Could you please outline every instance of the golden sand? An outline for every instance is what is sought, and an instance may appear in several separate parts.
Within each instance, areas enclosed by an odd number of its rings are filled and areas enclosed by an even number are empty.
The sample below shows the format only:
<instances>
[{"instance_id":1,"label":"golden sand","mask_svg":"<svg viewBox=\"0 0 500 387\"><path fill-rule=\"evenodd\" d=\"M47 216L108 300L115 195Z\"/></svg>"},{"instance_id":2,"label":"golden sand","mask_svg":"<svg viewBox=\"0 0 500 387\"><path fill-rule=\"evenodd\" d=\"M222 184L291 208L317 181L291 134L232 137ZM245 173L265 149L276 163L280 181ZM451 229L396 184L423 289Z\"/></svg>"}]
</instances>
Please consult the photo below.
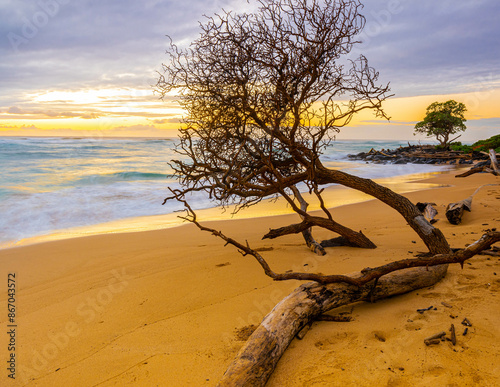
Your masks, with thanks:
<instances>
[{"instance_id":1,"label":"golden sand","mask_svg":"<svg viewBox=\"0 0 500 387\"><path fill-rule=\"evenodd\" d=\"M0 321L3 328L0 337L0 360L7 365L8 353L7 273L16 274L16 380L9 379L5 365L0 372L0 385L31 386L214 386L243 343L241 332L246 327L257 324L270 309L300 283L296 281L276 283L264 275L259 265L252 258L240 256L232 246L224 247L222 241L189 224L162 230L107 234L54 241L0 250L0 278L4 289L0 293ZM445 279L433 287L372 304L358 303L330 313L348 312L355 319L351 322L316 322L303 340L294 340L280 361L268 386L492 386L500 380L499 320L500 262L498 258L480 255L473 258L461 269L458 265L450 267ZM426 248L397 212L378 201L372 200L333 209L334 220L364 233L379 247L374 250L347 248L329 248L327 256L317 257L306 248L300 234L272 240L260 240L269 229L297 222L298 216L293 214L245 219L211 221L206 224L259 249L275 271L297 270L327 273L347 273L415 255ZM444 232L453 247L462 247L478 239L485 230L500 227L500 186L485 187L474 197L472 213L465 213L462 225L454 226L445 221L444 211L447 204L468 197L479 185L500 182L494 175L482 174L456 180L451 172L420 182L436 184L442 187L405 193L412 201L436 202L439 213L437 226ZM457 345L447 342L425 347L424 338L450 328L452 323L457 331ZM333 237L326 230L315 230L314 235L319 240ZM464 317L472 323L464 337ZM421 314L415 310L430 307L434 308Z\"/></svg>"}]
</instances>

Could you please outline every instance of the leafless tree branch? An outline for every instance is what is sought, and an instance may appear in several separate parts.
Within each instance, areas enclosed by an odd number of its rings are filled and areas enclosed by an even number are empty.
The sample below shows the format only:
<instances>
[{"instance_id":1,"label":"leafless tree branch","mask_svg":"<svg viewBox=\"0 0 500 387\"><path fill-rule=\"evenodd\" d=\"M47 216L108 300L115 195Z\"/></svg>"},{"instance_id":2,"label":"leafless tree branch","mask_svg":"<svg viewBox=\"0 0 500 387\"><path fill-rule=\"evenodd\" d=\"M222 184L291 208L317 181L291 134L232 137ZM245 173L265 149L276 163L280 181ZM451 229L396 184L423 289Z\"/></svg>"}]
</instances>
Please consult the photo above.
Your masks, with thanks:
<instances>
[{"instance_id":1,"label":"leafless tree branch","mask_svg":"<svg viewBox=\"0 0 500 387\"><path fill-rule=\"evenodd\" d=\"M427 257L421 257L396 261L374 268L366 268L361 271L361 276L355 278L347 275L324 275L312 273L291 272L289 273L277 273L273 271L267 262L257 251L253 249L247 244L245 245L227 236L220 231L206 227L200 224L197 219L196 214L190 206L185 200L178 198L184 205L188 215L181 218L195 224L200 230L208 232L215 236L236 247L244 256L249 255L253 256L263 269L266 275L276 281L291 280L295 280L314 281L322 284L337 283L345 283L358 286L361 286L369 282L392 272L404 269L418 267L428 267L446 264L459 263L463 266L464 262L484 250L488 249L494 244L500 240L500 232L490 232L486 233L478 240L464 249L446 254L438 254Z\"/></svg>"}]
</instances>

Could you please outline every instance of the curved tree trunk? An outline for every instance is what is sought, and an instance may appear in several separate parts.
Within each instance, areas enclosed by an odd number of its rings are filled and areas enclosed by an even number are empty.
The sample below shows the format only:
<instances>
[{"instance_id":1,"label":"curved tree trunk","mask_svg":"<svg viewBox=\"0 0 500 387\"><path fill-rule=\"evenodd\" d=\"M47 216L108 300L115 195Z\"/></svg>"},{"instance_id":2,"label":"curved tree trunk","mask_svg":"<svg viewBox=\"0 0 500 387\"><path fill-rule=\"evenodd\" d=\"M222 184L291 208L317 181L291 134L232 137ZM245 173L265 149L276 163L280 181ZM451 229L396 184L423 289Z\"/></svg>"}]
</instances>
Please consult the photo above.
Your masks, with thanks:
<instances>
[{"instance_id":1,"label":"curved tree trunk","mask_svg":"<svg viewBox=\"0 0 500 387\"><path fill-rule=\"evenodd\" d=\"M350 303L367 299L376 300L430 286L438 282L446 274L447 264L430 267L421 267L396 271L361 286L357 286L344 283L335 283L323 285L314 282L302 285L283 300L270 312L240 351L224 375L219 386L264 386L281 356L295 336L305 325L326 311ZM336 183L364 192L380 200L398 211L426 244L431 254L451 254L450 247L442 232L431 225L413 203L405 197L368 179L361 178L342 172L325 168L318 159L316 163L315 174L316 181L321 184ZM307 226L305 218L301 227Z\"/></svg>"},{"instance_id":2,"label":"curved tree trunk","mask_svg":"<svg viewBox=\"0 0 500 387\"><path fill-rule=\"evenodd\" d=\"M413 229L415 230L432 254L447 253L450 251L450 247L446 239L441 231L430 224L414 204L407 198L399 194L368 179L361 178L347 173L335 170L330 170L317 161L316 166L316 175L322 184L335 183L343 185L366 193L380 200L393 208L399 212Z\"/></svg>"},{"instance_id":3,"label":"curved tree trunk","mask_svg":"<svg viewBox=\"0 0 500 387\"><path fill-rule=\"evenodd\" d=\"M371 282L360 287L347 284L333 284L321 285L314 282L305 284L300 286L273 308L241 349L233 362L228 368L219 384L220 387L248 386L256 387L264 386L274 370L278 361L292 340L303 327L320 315L334 308L358 301L367 300L373 301L408 292L433 285L442 279L446 274L448 265L440 265L428 268L423 267L401 270L387 275L379 279L377 283ZM360 276L359 272L352 276Z\"/></svg>"}]
</instances>

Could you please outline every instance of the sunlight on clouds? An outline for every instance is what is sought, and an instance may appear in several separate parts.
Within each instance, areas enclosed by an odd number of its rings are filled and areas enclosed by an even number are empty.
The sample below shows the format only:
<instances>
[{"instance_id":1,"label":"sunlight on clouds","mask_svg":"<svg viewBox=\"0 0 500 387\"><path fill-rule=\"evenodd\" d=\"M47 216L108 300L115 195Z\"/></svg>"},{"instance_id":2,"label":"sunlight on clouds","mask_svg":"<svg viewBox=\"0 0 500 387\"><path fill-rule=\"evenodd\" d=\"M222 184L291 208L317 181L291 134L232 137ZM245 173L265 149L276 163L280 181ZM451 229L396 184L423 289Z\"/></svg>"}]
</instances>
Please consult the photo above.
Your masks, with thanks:
<instances>
[{"instance_id":1,"label":"sunlight on clouds","mask_svg":"<svg viewBox=\"0 0 500 387\"><path fill-rule=\"evenodd\" d=\"M79 104L89 104L100 103L108 99L115 98L126 98L143 96L147 96L146 90L130 89L98 89L96 90L63 91L51 91L35 95L33 98L35 102L63 102Z\"/></svg>"},{"instance_id":2,"label":"sunlight on clouds","mask_svg":"<svg viewBox=\"0 0 500 387\"><path fill-rule=\"evenodd\" d=\"M114 128L127 126L146 127L153 121L159 130L174 129L179 128L179 119L183 112L170 96L162 100L154 94L152 89L112 88L102 88L104 89L66 90L54 90L32 94L17 106L12 106L0 111L0 119L18 126L35 124L41 130L57 129L93 130L108 131Z\"/></svg>"},{"instance_id":3,"label":"sunlight on clouds","mask_svg":"<svg viewBox=\"0 0 500 387\"><path fill-rule=\"evenodd\" d=\"M0 129L0 135L51 135L75 135L86 131L105 136L167 136L176 135L175 131L181 126L180 119L185 114L170 94L164 101L150 89L104 88L72 91L56 90L32 94L30 101L0 111L0 118L5 126ZM452 99L465 103L468 109L466 116L468 120L480 121L500 117L497 106L500 99L500 88L494 89L490 87L474 92L457 94L416 96L400 98L394 97L384 102L383 107L391 121L375 117L372 111L365 110L356 115L347 127L342 129L340 136L352 138L413 138L413 126L424 117L427 106L436 101L442 102ZM476 127L481 122L475 122Z\"/></svg>"}]
</instances>

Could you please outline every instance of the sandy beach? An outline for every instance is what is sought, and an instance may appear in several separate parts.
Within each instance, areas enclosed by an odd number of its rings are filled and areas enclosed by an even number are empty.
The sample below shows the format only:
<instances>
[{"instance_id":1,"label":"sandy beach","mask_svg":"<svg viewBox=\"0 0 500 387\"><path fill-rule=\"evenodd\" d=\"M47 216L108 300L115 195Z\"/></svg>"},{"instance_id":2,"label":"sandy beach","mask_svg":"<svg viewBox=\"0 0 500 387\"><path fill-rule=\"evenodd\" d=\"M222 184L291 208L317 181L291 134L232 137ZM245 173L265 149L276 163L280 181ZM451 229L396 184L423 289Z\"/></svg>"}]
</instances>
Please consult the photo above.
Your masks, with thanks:
<instances>
[{"instance_id":1,"label":"sandy beach","mask_svg":"<svg viewBox=\"0 0 500 387\"><path fill-rule=\"evenodd\" d=\"M232 247L189 224L170 229L99 235L48 242L0 250L0 271L3 289L0 293L0 318L3 332L0 336L0 358L3 364L0 384L7 386L214 386L240 348L250 325L257 325L275 304L301 283L297 281L278 283L265 276L260 267L252 258L242 256ZM494 386L500 379L500 312L498 296L500 289L500 259L480 254L467 262L462 270L459 265L451 266L445 279L433 287L372 304L360 303L335 310L331 314L344 312L353 317L352 322L315 322L303 340L294 340L280 361L267 386ZM380 202L371 200L334 208L333 215L336 220L356 230L361 230L379 247L374 250L350 248L329 248L325 257L318 257L308 250L299 234L272 240L260 240L268 229L298 222L295 214L206 222L209 226L259 249L275 271L296 270L337 274L348 273L427 251L425 246L397 212ZM439 211L437 227L441 229L453 247L460 248L478 239L484 231L500 227L500 186L485 186L474 198L471 213L465 213L462 224L455 226L448 223L444 215L446 204L467 198L479 185L500 183L492 174L477 174L464 179L456 179L453 172L435 176L420 183L434 183L442 186L404 194L414 202L435 202ZM7 286L9 273L15 273L15 314L16 380L7 378L8 336ZM447 342L427 347L423 340L432 334L449 329L452 323L457 330L457 345ZM314 235L319 240L333 237L328 231L314 229ZM465 335L464 317L472 323ZM420 314L415 310L431 306L431 310Z\"/></svg>"}]
</instances>

